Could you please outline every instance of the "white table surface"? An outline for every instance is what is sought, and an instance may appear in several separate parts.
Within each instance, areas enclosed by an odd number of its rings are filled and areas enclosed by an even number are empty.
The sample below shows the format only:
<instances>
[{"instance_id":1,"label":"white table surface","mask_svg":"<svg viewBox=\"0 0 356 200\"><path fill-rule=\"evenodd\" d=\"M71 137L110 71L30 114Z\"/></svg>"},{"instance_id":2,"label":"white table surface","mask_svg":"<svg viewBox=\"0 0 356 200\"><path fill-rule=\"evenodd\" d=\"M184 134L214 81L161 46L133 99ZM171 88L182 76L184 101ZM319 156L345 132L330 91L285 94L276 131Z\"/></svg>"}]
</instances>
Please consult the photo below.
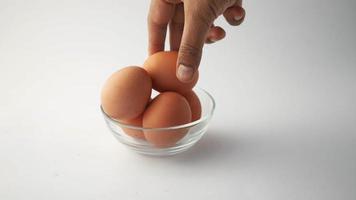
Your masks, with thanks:
<instances>
[{"instance_id":1,"label":"white table surface","mask_svg":"<svg viewBox=\"0 0 356 200\"><path fill-rule=\"evenodd\" d=\"M303 200L356 199L356 11L356 2L351 0L333 1L312 0L290 1L275 0L269 1L247 1L245 5L248 14L245 23L240 27L230 27L221 18L216 23L226 28L227 36L224 41L206 47L200 69L201 75L198 85L208 90L216 98L217 109L208 132L197 145L185 153L170 158L153 158L135 154L116 141L106 127L99 110L99 97L101 85L111 73L124 66L141 64L146 56L147 43L146 18L148 1L12 1L0 0L0 200L27 199L96 199L254 199L272 200L299 199Z\"/></svg>"}]
</instances>

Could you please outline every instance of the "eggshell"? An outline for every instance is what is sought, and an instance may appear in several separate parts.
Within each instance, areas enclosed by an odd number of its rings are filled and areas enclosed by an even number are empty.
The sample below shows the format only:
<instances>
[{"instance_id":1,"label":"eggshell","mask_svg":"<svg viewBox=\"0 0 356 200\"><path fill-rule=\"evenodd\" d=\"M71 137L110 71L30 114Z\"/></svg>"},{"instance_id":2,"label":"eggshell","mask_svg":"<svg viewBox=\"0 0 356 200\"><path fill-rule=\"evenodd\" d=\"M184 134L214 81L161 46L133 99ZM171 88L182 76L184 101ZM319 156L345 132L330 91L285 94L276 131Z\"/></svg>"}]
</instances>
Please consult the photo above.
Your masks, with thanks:
<instances>
[{"instance_id":1,"label":"eggshell","mask_svg":"<svg viewBox=\"0 0 356 200\"><path fill-rule=\"evenodd\" d=\"M191 109L192 115L192 121L196 121L196 120L200 119L202 110L200 101L198 97L194 91L189 91L183 94L184 98L185 97L189 104Z\"/></svg>"},{"instance_id":2,"label":"eggshell","mask_svg":"<svg viewBox=\"0 0 356 200\"><path fill-rule=\"evenodd\" d=\"M135 138L140 139L146 140L145 139L145 137L143 131L135 129L127 128L122 127L123 131L128 135ZM122 121L122 122L129 125L140 127L142 127L142 123L143 115L141 115L138 117L130 120Z\"/></svg>"},{"instance_id":3,"label":"eggshell","mask_svg":"<svg viewBox=\"0 0 356 200\"><path fill-rule=\"evenodd\" d=\"M162 128L181 125L191 122L191 111L188 103L186 99L181 95L177 93L173 92L165 92L160 94L151 102L147 108L144 113L143 120L143 127L148 128ZM178 130L152 131L144 131L145 138L151 143L155 146L160 148L173 146L181 139L185 136L189 129L176 129Z\"/></svg>"},{"instance_id":4,"label":"eggshell","mask_svg":"<svg viewBox=\"0 0 356 200\"><path fill-rule=\"evenodd\" d=\"M142 68L134 66L130 66L122 69L112 74L106 82L102 90L101 97L102 106L105 112L111 117L115 119L122 120L128 120L133 119L137 117L142 114L150 98L152 87L152 83L151 79L146 71Z\"/></svg>"},{"instance_id":5,"label":"eggshell","mask_svg":"<svg viewBox=\"0 0 356 200\"><path fill-rule=\"evenodd\" d=\"M152 78L153 88L159 92L172 91L183 93L192 89L198 81L199 74L198 70L195 74L191 82L186 83L180 82L176 76L176 66L177 62L178 52L174 51L168 52L159 52L154 54L147 58L144 64L144 67L151 77Z\"/></svg>"}]
</instances>

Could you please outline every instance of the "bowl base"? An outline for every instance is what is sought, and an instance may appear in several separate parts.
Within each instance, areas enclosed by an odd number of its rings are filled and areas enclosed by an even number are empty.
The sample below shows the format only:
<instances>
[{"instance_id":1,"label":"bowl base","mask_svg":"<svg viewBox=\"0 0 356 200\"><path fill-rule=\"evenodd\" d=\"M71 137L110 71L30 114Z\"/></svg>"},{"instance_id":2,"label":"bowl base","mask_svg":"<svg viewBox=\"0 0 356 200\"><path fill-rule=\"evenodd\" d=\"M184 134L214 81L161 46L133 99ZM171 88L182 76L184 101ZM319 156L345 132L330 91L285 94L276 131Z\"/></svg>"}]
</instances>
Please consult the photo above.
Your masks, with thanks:
<instances>
[{"instance_id":1,"label":"bowl base","mask_svg":"<svg viewBox=\"0 0 356 200\"><path fill-rule=\"evenodd\" d=\"M137 153L149 156L154 156L158 157L169 156L175 155L183 152L187 150L195 144L203 136L207 129L208 128L205 128L200 131L187 137L187 136L177 143L177 145L172 147L164 148L159 148L155 147L147 142L147 141L140 140L137 142L130 141L133 140L137 140L139 139L130 138L126 138L130 136L126 136L118 135L116 132L112 131L113 134L118 141Z\"/></svg>"}]
</instances>

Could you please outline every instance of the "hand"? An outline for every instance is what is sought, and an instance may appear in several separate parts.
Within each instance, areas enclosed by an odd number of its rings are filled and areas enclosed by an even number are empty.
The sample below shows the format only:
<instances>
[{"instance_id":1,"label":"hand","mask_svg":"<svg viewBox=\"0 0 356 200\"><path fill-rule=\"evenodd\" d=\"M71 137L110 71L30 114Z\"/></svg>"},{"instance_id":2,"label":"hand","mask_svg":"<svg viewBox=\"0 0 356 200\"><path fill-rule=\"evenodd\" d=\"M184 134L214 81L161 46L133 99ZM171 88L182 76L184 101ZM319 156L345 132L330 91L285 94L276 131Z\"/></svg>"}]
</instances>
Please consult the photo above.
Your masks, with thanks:
<instances>
[{"instance_id":1,"label":"hand","mask_svg":"<svg viewBox=\"0 0 356 200\"><path fill-rule=\"evenodd\" d=\"M202 50L204 43L212 43L225 38L225 31L220 27L213 24L214 20L222 14L230 25L237 26L243 22L245 15L245 11L242 7L242 0L152 0L148 17L149 47L149 54L164 50L165 39L168 25L170 32L169 38L170 42L170 50L179 51L177 65L177 76L180 81L185 82L189 82L193 76L199 65L201 60Z\"/></svg>"}]
</instances>

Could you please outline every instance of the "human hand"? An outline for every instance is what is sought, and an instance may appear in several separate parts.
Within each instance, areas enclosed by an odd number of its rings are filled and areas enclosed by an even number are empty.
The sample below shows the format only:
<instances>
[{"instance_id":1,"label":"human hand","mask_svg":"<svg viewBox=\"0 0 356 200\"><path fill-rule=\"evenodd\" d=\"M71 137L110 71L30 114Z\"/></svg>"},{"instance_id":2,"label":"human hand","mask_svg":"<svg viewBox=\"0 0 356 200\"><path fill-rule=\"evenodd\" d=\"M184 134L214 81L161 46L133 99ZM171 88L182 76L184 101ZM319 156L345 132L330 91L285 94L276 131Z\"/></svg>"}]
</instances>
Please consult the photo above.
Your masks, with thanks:
<instances>
[{"instance_id":1,"label":"human hand","mask_svg":"<svg viewBox=\"0 0 356 200\"><path fill-rule=\"evenodd\" d=\"M245 15L245 11L242 7L242 0L152 0L148 17L149 47L149 53L150 55L159 51L163 51L166 37L167 28L169 25L169 33L170 49L174 51L178 51L177 69L176 73L179 80L183 82L190 82L200 63L204 43L212 43L225 38L225 31L220 27L213 24L214 20L218 17L223 14L229 24L235 26L239 25L243 22Z\"/></svg>"}]
</instances>

